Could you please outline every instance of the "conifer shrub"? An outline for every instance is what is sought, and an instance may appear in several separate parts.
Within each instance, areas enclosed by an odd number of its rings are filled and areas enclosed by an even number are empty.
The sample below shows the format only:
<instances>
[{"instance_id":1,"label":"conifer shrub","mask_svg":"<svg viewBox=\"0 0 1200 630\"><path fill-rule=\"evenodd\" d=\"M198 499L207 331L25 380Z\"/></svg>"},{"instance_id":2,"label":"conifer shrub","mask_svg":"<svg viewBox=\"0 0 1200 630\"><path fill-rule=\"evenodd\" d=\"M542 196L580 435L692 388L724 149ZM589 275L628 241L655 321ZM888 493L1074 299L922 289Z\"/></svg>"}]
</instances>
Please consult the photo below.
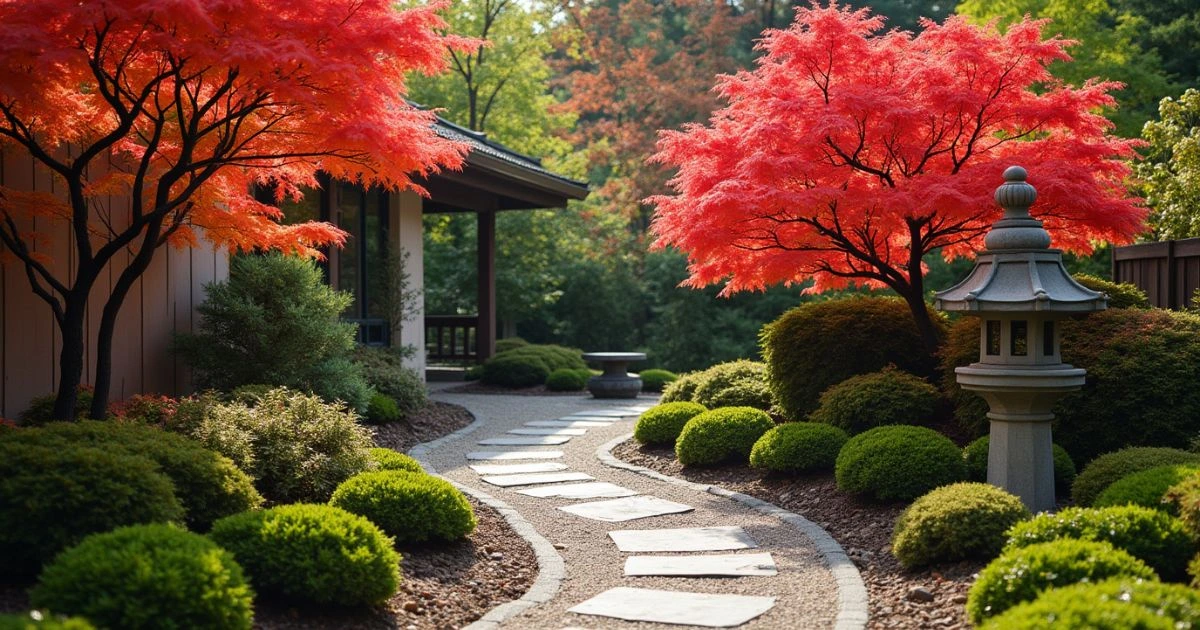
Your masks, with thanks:
<instances>
[{"instance_id":1,"label":"conifer shrub","mask_svg":"<svg viewBox=\"0 0 1200 630\"><path fill-rule=\"evenodd\" d=\"M1194 544L1179 520L1159 510L1131 505L1100 508L1067 508L1057 513L1042 513L1030 520L1014 525L1008 533L1007 550L1063 539L1095 540L1105 542L1125 551L1147 563L1165 580L1174 581L1184 579L1187 563L1194 551Z\"/></svg>"},{"instance_id":2,"label":"conifer shrub","mask_svg":"<svg viewBox=\"0 0 1200 630\"><path fill-rule=\"evenodd\" d=\"M701 466L735 462L746 463L756 441L769 430L774 427L774 423L764 411L750 407L727 407L715 409L698 414L686 423L675 444L676 455L680 463L686 466L696 465Z\"/></svg>"},{"instance_id":3,"label":"conifer shrub","mask_svg":"<svg viewBox=\"0 0 1200 630\"><path fill-rule=\"evenodd\" d=\"M412 457L389 448L376 447L369 449L369 453L371 460L374 464L376 470L392 470L405 471L417 473L424 473L425 471L417 460Z\"/></svg>"},{"instance_id":4,"label":"conifer shrub","mask_svg":"<svg viewBox=\"0 0 1200 630\"><path fill-rule=\"evenodd\" d=\"M899 517L895 525L892 540L892 552L905 568L976 558L989 560L999 555L1006 542L1006 531L1013 525L1032 516L1019 498L987 483L966 482L939 487L918 498Z\"/></svg>"},{"instance_id":5,"label":"conifer shrub","mask_svg":"<svg viewBox=\"0 0 1200 630\"><path fill-rule=\"evenodd\" d=\"M231 552L247 574L255 590L261 595L269 594L300 603L333 604L347 606L373 605L384 602L396 592L400 581L400 556L393 547L393 541L368 519L329 505L292 504L238 514L217 521L209 535L217 544Z\"/></svg>"},{"instance_id":6,"label":"conifer shrub","mask_svg":"<svg viewBox=\"0 0 1200 630\"><path fill-rule=\"evenodd\" d=\"M1094 507L1102 507L1126 505L1134 505L1161 510L1173 515L1178 515L1178 506L1166 498L1168 491L1174 486L1200 471L1200 463L1188 465L1172 465L1160 466L1128 475L1109 485L1093 502Z\"/></svg>"},{"instance_id":7,"label":"conifer shrub","mask_svg":"<svg viewBox=\"0 0 1200 630\"><path fill-rule=\"evenodd\" d=\"M990 441L989 436L983 436L969 443L963 450L963 456L967 469L967 479L971 481L986 482ZM1064 497L1070 494L1071 485L1076 477L1076 471L1074 463L1067 451L1057 444L1052 444L1052 451L1056 496Z\"/></svg>"},{"instance_id":8,"label":"conifer shrub","mask_svg":"<svg viewBox=\"0 0 1200 630\"><path fill-rule=\"evenodd\" d=\"M561 368L555 370L548 375L545 382L547 389L551 391L582 391L587 385L587 383L591 376L590 371L586 369L577 369Z\"/></svg>"},{"instance_id":9,"label":"conifer shrub","mask_svg":"<svg viewBox=\"0 0 1200 630\"><path fill-rule=\"evenodd\" d=\"M933 421L940 396L939 391L923 379L889 366L880 371L855 376L832 386L821 394L818 407L809 417L810 421L832 425L853 434L878 426L903 424L928 425Z\"/></svg>"},{"instance_id":10,"label":"conifer shrub","mask_svg":"<svg viewBox=\"0 0 1200 630\"><path fill-rule=\"evenodd\" d=\"M783 473L799 473L833 469L839 451L849 438L846 432L836 427L825 424L809 422L792 422L778 425L766 432L754 445L750 454L750 466Z\"/></svg>"},{"instance_id":11,"label":"conifer shrub","mask_svg":"<svg viewBox=\"0 0 1200 630\"><path fill-rule=\"evenodd\" d=\"M393 348L365 346L359 345L354 352L355 363L360 367L367 384L377 392L392 399L397 409L397 420L406 418L427 405L428 399L427 390L419 374L414 370L404 365L404 352Z\"/></svg>"},{"instance_id":12,"label":"conifer shrub","mask_svg":"<svg viewBox=\"0 0 1200 630\"><path fill-rule=\"evenodd\" d=\"M982 570L968 594L966 609L971 622L977 625L1022 603L1033 601L1049 589L1085 582L1097 582L1112 578L1130 578L1157 581L1157 575L1148 565L1126 552L1104 542L1077 540L1068 538L1005 551Z\"/></svg>"},{"instance_id":13,"label":"conifer shrub","mask_svg":"<svg viewBox=\"0 0 1200 630\"><path fill-rule=\"evenodd\" d=\"M370 423L375 424L383 424L397 421L403 418L396 401L387 395L380 393L375 393L371 397L366 414L364 418Z\"/></svg>"},{"instance_id":14,"label":"conifer shrub","mask_svg":"<svg viewBox=\"0 0 1200 630\"><path fill-rule=\"evenodd\" d=\"M665 387L679 378L677 374L664 369L658 369L656 368L643 370L638 374L643 383L643 391L648 392L662 392Z\"/></svg>"},{"instance_id":15,"label":"conifer shrub","mask_svg":"<svg viewBox=\"0 0 1200 630\"><path fill-rule=\"evenodd\" d=\"M433 539L448 541L462 539L473 531L477 523L471 506L463 494L447 481L426 474L392 470L363 472L350 478L337 487L330 501L331 505L365 517L400 542L421 542Z\"/></svg>"},{"instance_id":16,"label":"conifer shrub","mask_svg":"<svg viewBox=\"0 0 1200 630\"><path fill-rule=\"evenodd\" d=\"M1072 276L1077 282L1094 291L1098 291L1106 294L1108 298L1108 309L1147 309L1151 308L1147 294L1134 284L1128 283L1118 283L1095 276L1086 274L1076 274Z\"/></svg>"},{"instance_id":17,"label":"conifer shrub","mask_svg":"<svg viewBox=\"0 0 1200 630\"><path fill-rule=\"evenodd\" d=\"M674 445L687 422L696 416L709 410L702 405L692 402L670 402L657 405L642 413L636 422L633 435L635 440L643 444Z\"/></svg>"},{"instance_id":18,"label":"conifer shrub","mask_svg":"<svg viewBox=\"0 0 1200 630\"><path fill-rule=\"evenodd\" d=\"M838 454L835 466L835 476L838 488L846 492L869 495L884 501L905 501L914 499L937 487L961 481L965 478L965 467L960 450L952 441L931 429L908 425L890 425L872 429L850 438Z\"/></svg>"},{"instance_id":19,"label":"conifer shrub","mask_svg":"<svg viewBox=\"0 0 1200 630\"><path fill-rule=\"evenodd\" d=\"M10 614L0 615L0 630L96 630L94 626L85 619L78 617L70 617L55 615L46 611L35 611L22 614Z\"/></svg>"},{"instance_id":20,"label":"conifer shrub","mask_svg":"<svg viewBox=\"0 0 1200 630\"><path fill-rule=\"evenodd\" d=\"M1164 497L1174 508L1185 528L1194 538L1200 540L1200 473L1188 476L1168 489Z\"/></svg>"},{"instance_id":21,"label":"conifer shrub","mask_svg":"<svg viewBox=\"0 0 1200 630\"><path fill-rule=\"evenodd\" d=\"M1071 497L1077 506L1091 506L1100 493L1110 485L1120 479L1134 473L1169 464L1200 464L1200 454L1172 448L1138 447L1129 447L1097 457L1086 465L1077 477L1072 486Z\"/></svg>"},{"instance_id":22,"label":"conifer shrub","mask_svg":"<svg viewBox=\"0 0 1200 630\"><path fill-rule=\"evenodd\" d=\"M693 397L696 389L703 380L703 371L682 374L676 379L664 387L662 395L660 399L660 403L677 402L693 402Z\"/></svg>"},{"instance_id":23,"label":"conifer shrub","mask_svg":"<svg viewBox=\"0 0 1200 630\"><path fill-rule=\"evenodd\" d=\"M1051 589L1043 593L1034 601L1020 604L993 618L984 626L982 630L1003 630L1017 628L1024 630L1050 630L1071 629L1108 630L1155 629L1168 630L1200 626L1200 593L1185 586L1141 579L1118 578L1095 583L1084 583Z\"/></svg>"},{"instance_id":24,"label":"conifer shrub","mask_svg":"<svg viewBox=\"0 0 1200 630\"><path fill-rule=\"evenodd\" d=\"M495 342L495 353L501 353L513 349L530 345L529 342L522 338L518 337L512 337L508 338L500 339Z\"/></svg>"},{"instance_id":25,"label":"conifer shrub","mask_svg":"<svg viewBox=\"0 0 1200 630\"><path fill-rule=\"evenodd\" d=\"M105 628L140 629L177 628L252 628L252 593L240 567L229 552L219 547L206 537L164 524L125 526L110 532L94 534L61 554L45 568L31 594L32 604L60 613L79 615Z\"/></svg>"},{"instance_id":26,"label":"conifer shrub","mask_svg":"<svg viewBox=\"0 0 1200 630\"><path fill-rule=\"evenodd\" d=\"M703 371L702 376L693 393L692 400L710 409L722 407L752 407L764 410L769 409L771 404L770 392L765 381L766 367L764 363L745 360L738 360L715 365Z\"/></svg>"},{"instance_id":27,"label":"conifer shrub","mask_svg":"<svg viewBox=\"0 0 1200 630\"><path fill-rule=\"evenodd\" d=\"M17 419L21 426L38 426L53 421L53 409L57 396L56 392L36 397L30 401L30 407L19 414ZM86 419L89 413L94 397L94 391L92 387L83 384L78 387L73 419L79 420Z\"/></svg>"}]
</instances>

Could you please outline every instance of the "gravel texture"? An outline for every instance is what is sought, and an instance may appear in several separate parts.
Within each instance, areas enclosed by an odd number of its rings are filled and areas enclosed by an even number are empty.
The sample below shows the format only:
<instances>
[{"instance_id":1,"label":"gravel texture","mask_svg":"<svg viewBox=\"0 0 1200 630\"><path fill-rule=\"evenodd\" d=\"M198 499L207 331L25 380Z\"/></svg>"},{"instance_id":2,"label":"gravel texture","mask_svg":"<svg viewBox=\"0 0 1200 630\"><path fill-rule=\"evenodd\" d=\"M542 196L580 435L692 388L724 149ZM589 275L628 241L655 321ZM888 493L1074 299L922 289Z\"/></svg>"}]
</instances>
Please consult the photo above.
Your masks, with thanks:
<instances>
[{"instance_id":1,"label":"gravel texture","mask_svg":"<svg viewBox=\"0 0 1200 630\"><path fill-rule=\"evenodd\" d=\"M676 460L672 449L644 447L631 440L613 449L613 455L624 461L694 482L712 484L756 497L803 516L829 532L844 548L859 569L868 591L870 611L869 628L937 628L952 629L969 627L964 608L967 592L983 562L963 562L937 566L931 569L912 571L904 570L890 553L890 541L894 523L904 504L882 504L860 499L837 490L832 474L793 476L768 475L745 466L728 466L712 468L684 468Z\"/></svg>"},{"instance_id":2,"label":"gravel texture","mask_svg":"<svg viewBox=\"0 0 1200 630\"><path fill-rule=\"evenodd\" d=\"M544 385L539 385L523 388L509 388L496 385L485 384L479 381L470 381L464 383L445 388L441 391L448 394L478 394L520 396L541 396L572 397L584 399L592 397L587 391L554 391L549 389Z\"/></svg>"}]
</instances>

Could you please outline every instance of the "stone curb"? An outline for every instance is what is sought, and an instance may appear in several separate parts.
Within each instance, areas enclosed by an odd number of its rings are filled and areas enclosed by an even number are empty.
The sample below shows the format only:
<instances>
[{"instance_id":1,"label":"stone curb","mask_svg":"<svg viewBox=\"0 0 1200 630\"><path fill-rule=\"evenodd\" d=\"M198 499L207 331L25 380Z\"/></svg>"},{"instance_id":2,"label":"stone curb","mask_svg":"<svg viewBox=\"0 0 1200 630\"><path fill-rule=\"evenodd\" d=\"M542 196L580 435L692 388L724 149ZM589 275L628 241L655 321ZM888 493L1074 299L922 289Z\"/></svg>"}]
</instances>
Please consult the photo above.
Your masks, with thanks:
<instances>
[{"instance_id":1,"label":"stone curb","mask_svg":"<svg viewBox=\"0 0 1200 630\"><path fill-rule=\"evenodd\" d=\"M840 545L823 529L801 516L754 497L717 486L692 482L663 474L653 470L619 460L610 451L632 437L631 433L616 438L600 446L595 454L604 465L637 473L660 481L706 493L729 498L762 513L773 516L799 530L811 540L831 571L838 589L838 611L835 621L835 630L860 630L865 627L869 617L867 590L858 570Z\"/></svg>"},{"instance_id":2,"label":"stone curb","mask_svg":"<svg viewBox=\"0 0 1200 630\"><path fill-rule=\"evenodd\" d=\"M557 594L566 575L565 561L549 541L539 534L530 523L508 504L482 491L439 476L427 459L430 452L451 441L474 432L485 423L477 417L472 423L459 430L432 441L414 446L408 454L418 461L427 472L448 481L458 489L497 511L517 534L529 543L534 551L539 570L537 577L526 593L520 598L500 605L490 610L482 617L464 628L464 630L493 630L506 621L530 608L549 601Z\"/></svg>"}]
</instances>

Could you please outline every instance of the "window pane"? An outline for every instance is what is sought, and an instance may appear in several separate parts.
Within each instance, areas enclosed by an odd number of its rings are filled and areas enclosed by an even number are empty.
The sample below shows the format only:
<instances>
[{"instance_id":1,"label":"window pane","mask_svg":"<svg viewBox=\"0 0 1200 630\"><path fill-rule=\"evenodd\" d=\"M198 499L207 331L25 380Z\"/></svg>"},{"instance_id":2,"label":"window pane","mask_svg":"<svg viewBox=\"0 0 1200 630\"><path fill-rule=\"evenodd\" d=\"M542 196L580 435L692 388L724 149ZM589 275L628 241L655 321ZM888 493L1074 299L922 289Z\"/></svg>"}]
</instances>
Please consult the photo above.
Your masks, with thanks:
<instances>
[{"instance_id":1,"label":"window pane","mask_svg":"<svg viewBox=\"0 0 1200 630\"><path fill-rule=\"evenodd\" d=\"M1028 326L1027 321L1021 320L1015 320L1011 322L1011 350L1010 354L1013 356L1028 356Z\"/></svg>"},{"instance_id":2,"label":"window pane","mask_svg":"<svg viewBox=\"0 0 1200 630\"><path fill-rule=\"evenodd\" d=\"M281 223L292 224L321 220L320 204L321 190L305 189L303 198L299 201L294 201L288 198L276 205L284 212L284 217Z\"/></svg>"},{"instance_id":3,"label":"window pane","mask_svg":"<svg viewBox=\"0 0 1200 630\"><path fill-rule=\"evenodd\" d=\"M384 308L387 277L386 260L386 248L387 236L386 221L387 203L386 194L376 188L368 192L367 199L366 229L363 238L363 244L366 248L367 282L366 290L367 300L367 318L387 319L388 315Z\"/></svg>"},{"instance_id":4,"label":"window pane","mask_svg":"<svg viewBox=\"0 0 1200 630\"><path fill-rule=\"evenodd\" d=\"M349 234L344 247L338 253L338 289L352 294L356 297L344 316L354 318L360 317L360 253L362 238L360 222L363 192L356 185L338 181L338 226Z\"/></svg>"}]
</instances>

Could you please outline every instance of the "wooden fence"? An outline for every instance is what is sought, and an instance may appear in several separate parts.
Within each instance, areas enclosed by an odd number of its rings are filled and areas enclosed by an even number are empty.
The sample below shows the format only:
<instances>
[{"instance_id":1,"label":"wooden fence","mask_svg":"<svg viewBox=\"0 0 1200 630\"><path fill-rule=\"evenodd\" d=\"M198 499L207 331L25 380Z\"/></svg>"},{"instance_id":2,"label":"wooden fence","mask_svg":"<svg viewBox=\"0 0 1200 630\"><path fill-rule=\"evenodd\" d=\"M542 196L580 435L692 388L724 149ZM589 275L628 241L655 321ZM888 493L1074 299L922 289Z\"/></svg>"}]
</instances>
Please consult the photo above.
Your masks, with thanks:
<instances>
[{"instance_id":1,"label":"wooden fence","mask_svg":"<svg viewBox=\"0 0 1200 630\"><path fill-rule=\"evenodd\" d=\"M1114 281L1134 284L1146 292L1152 305L1161 308L1181 309L1188 306L1196 289L1200 287L1200 237L1181 240L1146 243L1114 248L1112 269Z\"/></svg>"}]
</instances>

